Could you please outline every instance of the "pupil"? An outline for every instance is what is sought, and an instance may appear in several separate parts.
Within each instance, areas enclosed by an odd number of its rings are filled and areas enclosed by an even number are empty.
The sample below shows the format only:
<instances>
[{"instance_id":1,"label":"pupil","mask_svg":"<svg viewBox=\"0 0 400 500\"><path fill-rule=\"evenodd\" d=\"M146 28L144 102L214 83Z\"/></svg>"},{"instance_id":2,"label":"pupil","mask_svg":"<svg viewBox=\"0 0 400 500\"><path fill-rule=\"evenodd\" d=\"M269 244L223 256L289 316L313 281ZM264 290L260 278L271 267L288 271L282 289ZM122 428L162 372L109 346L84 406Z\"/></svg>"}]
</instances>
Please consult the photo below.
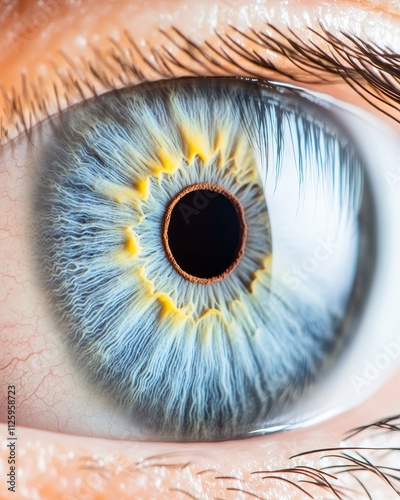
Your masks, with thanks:
<instances>
[{"instance_id":1,"label":"pupil","mask_svg":"<svg viewBox=\"0 0 400 500\"><path fill-rule=\"evenodd\" d=\"M203 279L213 281L217 278L221 279L230 273L239 261L243 250L245 237L245 226L243 210L238 200L228 192L217 186L212 189L204 189L204 184L201 189L191 186L180 193L173 201L165 220L164 236L171 255L179 267L178 271L182 271L194 279Z\"/></svg>"}]
</instances>

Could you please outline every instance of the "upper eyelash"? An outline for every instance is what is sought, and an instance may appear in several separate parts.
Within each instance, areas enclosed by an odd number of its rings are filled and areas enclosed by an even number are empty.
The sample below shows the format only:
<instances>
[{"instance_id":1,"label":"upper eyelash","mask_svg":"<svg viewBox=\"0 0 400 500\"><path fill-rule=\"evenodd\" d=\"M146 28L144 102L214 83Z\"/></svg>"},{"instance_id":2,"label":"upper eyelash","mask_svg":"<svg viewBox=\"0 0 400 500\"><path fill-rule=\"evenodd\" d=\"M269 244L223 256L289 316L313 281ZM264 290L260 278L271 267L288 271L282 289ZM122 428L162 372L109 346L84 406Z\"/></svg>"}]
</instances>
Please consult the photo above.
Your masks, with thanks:
<instances>
[{"instance_id":1,"label":"upper eyelash","mask_svg":"<svg viewBox=\"0 0 400 500\"><path fill-rule=\"evenodd\" d=\"M92 46L93 53L97 57L97 66L93 63L90 56L76 64L63 52L67 67L62 70L54 65L55 77L52 88L53 95L43 96L43 85L39 76L36 82L28 81L26 74L22 74L22 91L19 96L13 88L9 94L2 89L4 105L0 118L0 144L4 144L22 132L29 134L33 126L53 115L47 106L50 100L55 102L56 112L60 112L78 100L85 100L98 96L97 81L102 89L111 90L149 80L137 63L144 64L156 79L168 79L175 76L176 70L182 70L193 76L204 76L204 70L211 76L220 76L233 70L245 77L265 79L266 75L287 78L299 83L334 83L342 80L372 106L400 123L398 116L400 100L400 56L358 37L344 33L341 39L331 33L321 25L322 33L309 29L311 33L329 46L329 52L310 39L305 42L289 29L285 34L269 23L268 28L273 34L252 30L244 32L232 26L225 34L216 33L222 45L217 49L207 41L200 45L196 44L176 28L160 32L177 51L180 57L173 55L164 44L149 49L149 56L137 45L129 33L125 32L129 47L127 51L122 49L115 40L109 38L110 48L102 53ZM233 38L232 34L281 56L290 61L296 71L288 73L256 50L251 51ZM114 78L110 80L105 69L113 69ZM389 106L389 111L380 109L381 102ZM254 65L254 71L243 65ZM313 72L317 70L321 73L316 76Z\"/></svg>"},{"instance_id":2,"label":"upper eyelash","mask_svg":"<svg viewBox=\"0 0 400 500\"><path fill-rule=\"evenodd\" d=\"M268 25L272 30L281 37L283 41L276 42L273 37L258 33L258 37L264 41L266 47L273 49L275 43L276 51L283 55L287 55L291 60L296 62L301 69L307 72L307 68L314 69L320 67L328 74L340 77L370 104L399 123L400 119L395 114L383 111L378 104L380 102L388 105L395 111L399 112L400 96L400 56L387 49L365 41L359 37L341 32L344 39L340 39L331 33L321 25L322 34L310 28L311 32L329 45L330 54L313 42L306 42L289 29L292 38L288 37L275 27ZM297 81L301 82L300 76ZM327 83L332 83L328 79Z\"/></svg>"}]
</instances>

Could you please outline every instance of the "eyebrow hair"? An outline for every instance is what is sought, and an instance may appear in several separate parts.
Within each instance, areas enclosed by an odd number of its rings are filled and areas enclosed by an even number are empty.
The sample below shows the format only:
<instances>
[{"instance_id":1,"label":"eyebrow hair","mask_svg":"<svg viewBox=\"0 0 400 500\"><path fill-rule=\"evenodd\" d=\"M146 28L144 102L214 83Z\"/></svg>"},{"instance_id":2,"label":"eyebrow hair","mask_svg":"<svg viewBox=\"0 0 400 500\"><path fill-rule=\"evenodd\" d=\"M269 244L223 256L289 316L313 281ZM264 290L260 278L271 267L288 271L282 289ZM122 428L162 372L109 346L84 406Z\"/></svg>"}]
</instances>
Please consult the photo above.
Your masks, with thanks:
<instances>
[{"instance_id":1,"label":"eyebrow hair","mask_svg":"<svg viewBox=\"0 0 400 500\"><path fill-rule=\"evenodd\" d=\"M0 145L24 132L28 134L34 125L66 109L72 104L95 97L100 93L153 80L176 78L176 72L184 72L184 76L231 76L253 78L263 80L282 78L301 84L328 84L344 82L372 106L399 123L400 85L400 55L354 35L343 33L337 36L330 32L321 25L321 32L309 28L309 36L305 41L289 28L285 33L268 23L264 31L257 31L250 28L246 32L229 25L215 33L220 45L215 46L209 41L197 44L175 27L160 32L165 41L156 46L139 47L129 32L124 32L129 48L128 52L116 41L110 37L108 50L101 51L91 46L92 53L78 61L73 61L65 52L60 52L65 62L64 68L53 65L54 77L50 93L44 91L43 81L40 77L30 82L25 74L20 75L22 91L18 94L13 88L9 94L2 89L4 104L0 117ZM277 65L273 60L276 55L281 56L290 69L284 69L282 64ZM49 102L55 102L52 111Z\"/></svg>"}]
</instances>

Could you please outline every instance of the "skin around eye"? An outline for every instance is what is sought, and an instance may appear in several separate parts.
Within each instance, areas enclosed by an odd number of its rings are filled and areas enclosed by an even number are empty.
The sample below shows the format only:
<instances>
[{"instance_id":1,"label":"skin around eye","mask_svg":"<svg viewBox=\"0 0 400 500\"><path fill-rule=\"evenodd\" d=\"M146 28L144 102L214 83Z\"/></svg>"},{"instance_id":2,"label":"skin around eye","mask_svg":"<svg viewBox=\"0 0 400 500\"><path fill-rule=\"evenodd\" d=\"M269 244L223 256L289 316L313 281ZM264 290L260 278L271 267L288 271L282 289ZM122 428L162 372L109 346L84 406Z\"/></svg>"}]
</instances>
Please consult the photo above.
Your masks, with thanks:
<instances>
[{"instance_id":1,"label":"skin around eye","mask_svg":"<svg viewBox=\"0 0 400 500\"><path fill-rule=\"evenodd\" d=\"M397 375L382 390L362 406L338 418L310 430L298 431L233 443L194 445L171 445L117 442L91 439L81 439L23 429L18 429L19 449L18 468L20 472L18 494L29 498L31 492L40 492L43 498L53 498L65 490L74 498L86 495L107 498L118 488L121 492L120 498L143 497L187 498L187 493L199 498L237 498L237 489L242 488L266 498L273 498L277 491L287 491L288 498L295 498L293 491L278 483L272 486L249 474L267 468L280 468L294 465L289 456L305 449L323 446L337 446L347 429L374 419L399 412L399 402L394 397L400 380ZM204 10L198 25L192 23L193 10L188 14L183 5L177 2L178 15L172 16L171 3L149 4L146 9L131 1L126 8L133 9L129 16L124 9L115 9L107 22L94 20L87 2L80 7L59 5L47 18L49 22L32 26L27 22L40 8L35 4L18 4L18 17L4 16L2 33L21 33L16 25L27 31L17 54L12 51L12 45L3 38L1 70L5 90L20 86L20 70L26 69L30 78L42 73L44 79L53 72L49 60L61 63L62 58L56 54L57 48L67 47L76 59L86 50L85 41L100 43L115 32L113 27L135 17L138 27L138 40L157 26L166 27L172 23L181 29L191 25L190 35L200 38L213 33L213 20L217 23L218 15L205 2L195 7ZM2 328L2 340L3 350L0 364L2 372L6 374L2 382L1 405L2 409L8 377L19 381L19 389L24 388L16 398L40 401L49 388L57 388L57 378L66 376L62 369L64 360L58 357L58 350L49 350L44 336L39 333L51 327L38 324L36 309L43 306L30 302L19 304L16 295L8 299L15 313L14 319ZM39 384L32 383L24 367L28 359L34 368L40 362L37 354L40 350L44 352L53 367ZM384 23L392 15L386 33L395 33L398 13L388 4L382 3L378 18ZM367 23L377 22L366 3L352 4L350 11ZM345 86L331 86L329 92L350 101L366 104ZM238 21L238 1L231 10L230 2L219 2L220 17L228 15ZM1 448L2 475L6 468L9 452L2 438ZM160 454L164 462L159 465L142 466L143 460ZM175 468L163 458L169 453L175 457L183 454L183 459ZM18 220L10 221L7 230L13 229L16 241L22 241L22 235L18 235ZM0 477L0 494L7 498L8 491L5 479ZM330 14L333 26L337 17L327 3L323 7ZM81 24L71 31L69 19L80 19ZM41 407L45 418L51 418L51 408ZM313 457L303 463L319 465L318 459ZM58 394L58 404L65 404L65 394ZM105 17L100 8L95 9L99 20ZM7 435L7 428L2 424L0 432L2 437ZM76 391L76 384L71 379L70 390ZM241 22L245 26L247 13L242 15ZM215 471L210 479L206 469ZM82 15L80 8L88 10L89 14ZM297 6L300 11L305 11L300 1ZM214 479L230 475L230 479ZM139 476L131 473L140 469ZM18 317L20 311L25 311L22 317ZM255 9L254 18L260 11ZM347 15L343 6L342 15ZM162 13L168 14L166 21ZM278 16L278 21L285 22Z\"/></svg>"},{"instance_id":2,"label":"skin around eye","mask_svg":"<svg viewBox=\"0 0 400 500\"><path fill-rule=\"evenodd\" d=\"M374 14L379 8L379 14L372 17L369 2L356 2L339 4L308 2L308 9L298 0L288 8L285 2L277 1L272 5L253 1L225 0L200 2L190 6L190 16L186 3L177 0L172 4L163 0L153 1L147 6L134 1L123 3L123 8L112 8L105 2L96 2L96 8L91 8L92 0L72 5L52 0L46 4L17 2L15 8L7 10L2 20L7 34L0 42L2 54L2 91L0 95L0 104L5 110L1 128L6 128L11 136L15 135L15 120L19 113L15 111L24 107L31 108L19 125L19 131L41 117L56 113L59 107L64 108L73 103L108 89L107 82L114 87L122 87L138 83L143 76L149 80L159 80L164 75L155 69L161 51L183 60L183 68L174 68L174 76L247 75L271 79L277 76L273 71L257 68L256 73L253 65L242 61L240 68L231 63L216 68L208 63L187 66L185 56L186 40L180 40L180 49L172 42L170 29L173 25L192 42L201 45L207 40L209 47L202 47L210 60L216 56L212 49L220 45L219 34L226 34L234 42L258 53L280 69L279 80L291 82L291 74L299 73L300 80L310 80L310 76L287 58L240 37L236 30L266 30L269 23L279 30L290 28L300 39L311 36L306 26L321 33L321 24L334 32L348 26L349 31L374 43L390 46L395 53L398 42L398 12L386 1L374 6ZM338 85L324 85L324 91L344 100L365 104L347 85ZM134 63L135 71L128 71L121 82L117 76L122 70L114 65L121 57ZM76 74L87 75L90 68L94 69L88 89L82 83L75 88ZM312 41L321 47L327 45L319 35ZM20 96L18 104L12 104L15 92ZM311 82L321 71L314 67ZM135 20L133 45L131 19ZM104 54L110 52L112 56L104 61ZM380 102L378 106L384 110L387 104ZM229 24L235 26L232 33L228 28ZM149 60L144 63L141 53ZM214 32L218 26L218 36ZM122 73L126 69L123 62Z\"/></svg>"}]
</instances>

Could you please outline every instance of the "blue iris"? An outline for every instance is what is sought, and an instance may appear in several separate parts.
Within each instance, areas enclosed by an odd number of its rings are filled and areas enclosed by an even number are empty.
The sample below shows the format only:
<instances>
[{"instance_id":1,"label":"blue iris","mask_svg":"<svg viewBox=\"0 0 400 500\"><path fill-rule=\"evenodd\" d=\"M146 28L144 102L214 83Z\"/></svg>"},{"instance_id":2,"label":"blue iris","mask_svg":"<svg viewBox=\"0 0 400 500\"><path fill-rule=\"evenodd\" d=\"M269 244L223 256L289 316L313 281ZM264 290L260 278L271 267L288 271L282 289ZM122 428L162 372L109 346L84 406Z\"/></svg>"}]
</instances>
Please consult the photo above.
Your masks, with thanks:
<instances>
[{"instance_id":1,"label":"blue iris","mask_svg":"<svg viewBox=\"0 0 400 500\"><path fill-rule=\"evenodd\" d=\"M41 152L42 173L37 192L37 258L47 296L73 360L91 388L103 394L138 426L149 421L155 433L162 438L196 440L221 439L239 436L265 424L270 415L278 415L284 406L302 393L330 359L342 336L341 327L351 288L344 292L342 309L327 303L310 290L295 294L274 272L274 260L280 249L275 247L265 181L269 172L283 169L286 130L290 128L292 148L297 151L299 179L312 174L299 171L315 161L325 182L332 182L340 158L340 195L347 212L357 212L361 180L356 174L361 160L330 122L327 126L312 117L298 96L288 96L250 83L216 80L181 80L141 86L104 95L66 112L54 126L54 133ZM166 253L162 237L165 213L172 199L182 190L199 182L221 187L235 197L243 207L247 228L245 250L235 269L222 279L208 282L190 281L177 271Z\"/></svg>"}]
</instances>

